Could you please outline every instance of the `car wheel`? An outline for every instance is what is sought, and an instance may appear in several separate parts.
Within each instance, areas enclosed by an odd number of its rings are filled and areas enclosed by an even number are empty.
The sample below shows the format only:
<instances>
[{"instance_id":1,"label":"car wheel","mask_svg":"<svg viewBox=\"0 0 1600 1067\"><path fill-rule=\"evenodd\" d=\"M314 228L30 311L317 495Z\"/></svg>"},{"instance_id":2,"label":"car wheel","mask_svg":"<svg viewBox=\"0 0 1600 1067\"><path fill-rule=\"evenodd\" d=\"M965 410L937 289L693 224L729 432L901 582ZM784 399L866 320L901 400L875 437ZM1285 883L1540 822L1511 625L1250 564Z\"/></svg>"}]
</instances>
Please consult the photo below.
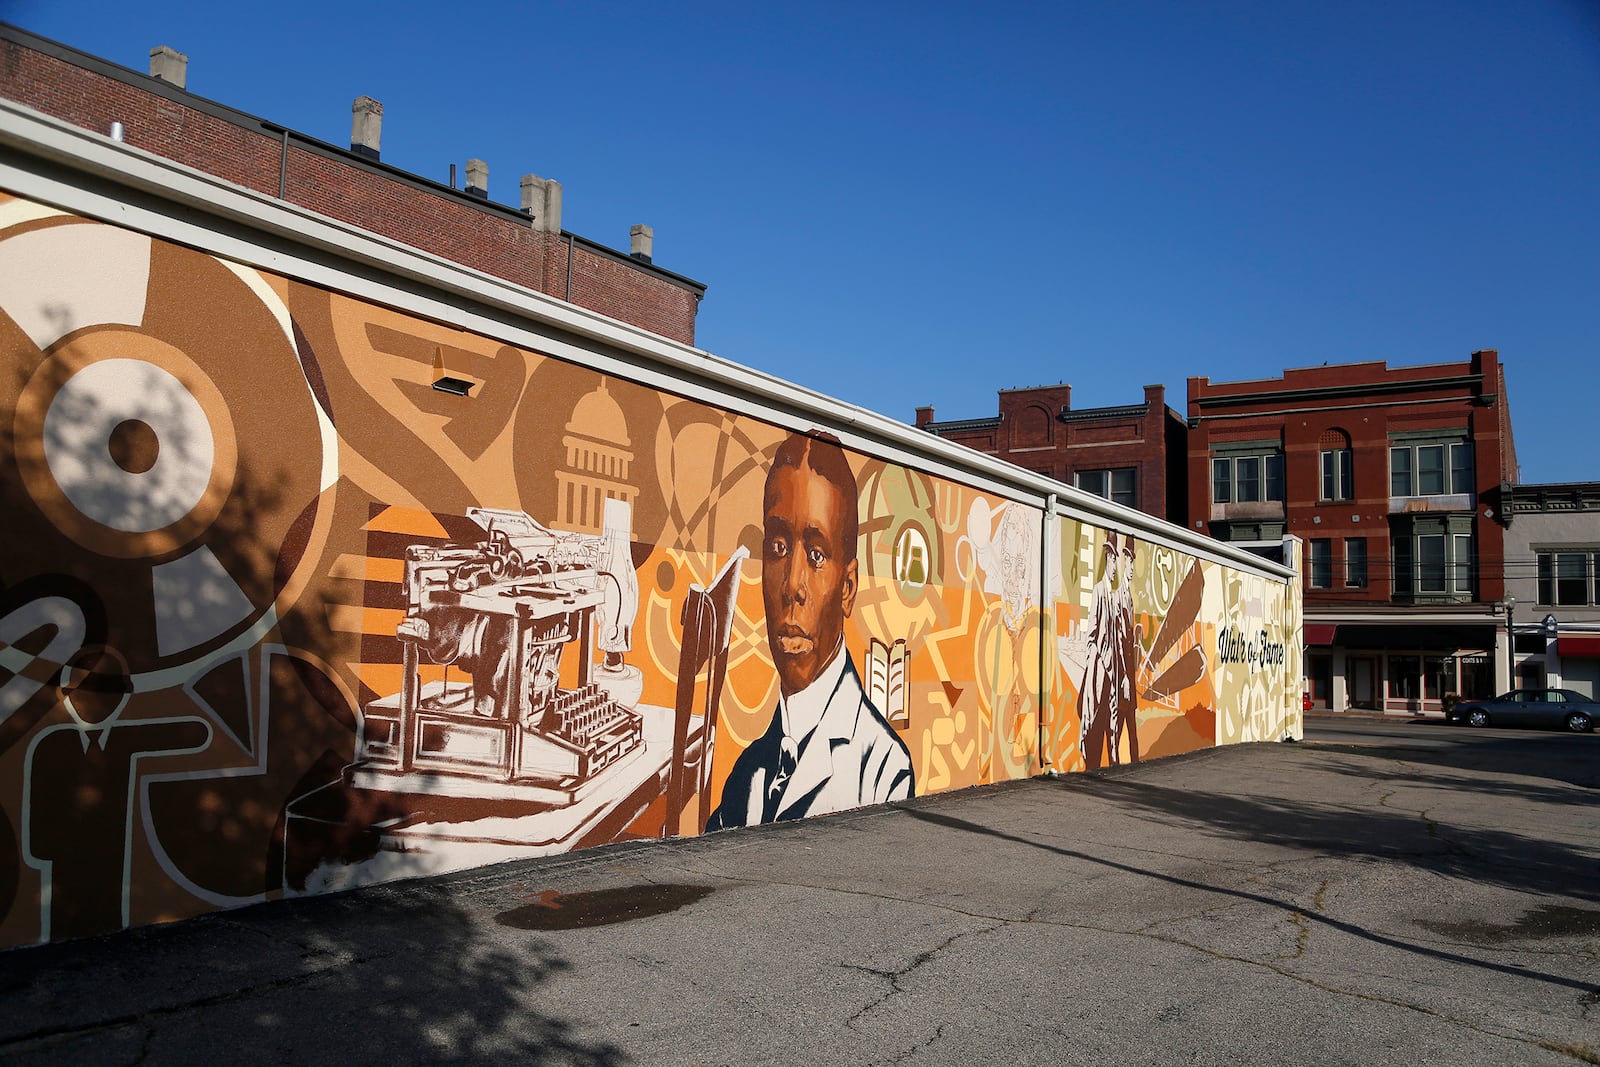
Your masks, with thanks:
<instances>
[{"instance_id":1,"label":"car wheel","mask_svg":"<svg viewBox=\"0 0 1600 1067\"><path fill-rule=\"evenodd\" d=\"M1593 728L1593 719L1585 712L1573 712L1566 717L1565 722L1566 727L1569 731L1582 733L1587 732Z\"/></svg>"},{"instance_id":2,"label":"car wheel","mask_svg":"<svg viewBox=\"0 0 1600 1067\"><path fill-rule=\"evenodd\" d=\"M1482 709L1474 708L1467 713L1466 720L1468 725L1476 727L1485 727L1490 725L1490 718L1487 712Z\"/></svg>"}]
</instances>

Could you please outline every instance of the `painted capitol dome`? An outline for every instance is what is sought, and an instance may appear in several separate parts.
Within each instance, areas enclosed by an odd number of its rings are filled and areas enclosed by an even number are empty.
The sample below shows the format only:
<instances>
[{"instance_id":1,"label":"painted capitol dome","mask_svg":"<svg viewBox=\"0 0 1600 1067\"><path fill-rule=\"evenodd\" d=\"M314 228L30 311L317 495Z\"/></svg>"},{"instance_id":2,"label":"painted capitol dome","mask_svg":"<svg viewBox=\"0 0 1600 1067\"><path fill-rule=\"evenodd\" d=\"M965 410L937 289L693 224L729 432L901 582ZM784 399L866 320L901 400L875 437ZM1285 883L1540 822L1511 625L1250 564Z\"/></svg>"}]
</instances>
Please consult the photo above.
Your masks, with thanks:
<instances>
[{"instance_id":1,"label":"painted capitol dome","mask_svg":"<svg viewBox=\"0 0 1600 1067\"><path fill-rule=\"evenodd\" d=\"M629 482L634 455L623 411L602 380L597 388L580 398L566 424L562 442L565 455L563 466L556 472L558 484L558 527L576 531L599 532L602 527L605 500L618 499L632 505L638 489Z\"/></svg>"}]
</instances>

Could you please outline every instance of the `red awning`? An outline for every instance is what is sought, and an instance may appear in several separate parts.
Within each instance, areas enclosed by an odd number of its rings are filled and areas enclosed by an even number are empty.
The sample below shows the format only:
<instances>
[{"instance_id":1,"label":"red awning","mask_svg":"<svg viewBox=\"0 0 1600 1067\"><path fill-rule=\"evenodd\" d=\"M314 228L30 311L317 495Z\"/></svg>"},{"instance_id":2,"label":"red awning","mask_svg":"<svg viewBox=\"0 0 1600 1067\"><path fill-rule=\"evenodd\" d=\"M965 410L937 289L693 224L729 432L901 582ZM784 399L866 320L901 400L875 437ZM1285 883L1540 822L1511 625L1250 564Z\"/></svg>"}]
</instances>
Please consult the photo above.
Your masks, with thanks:
<instances>
[{"instance_id":1,"label":"red awning","mask_svg":"<svg viewBox=\"0 0 1600 1067\"><path fill-rule=\"evenodd\" d=\"M1304 644L1308 646L1329 646L1335 643L1336 624L1328 624L1306 623L1304 627Z\"/></svg>"},{"instance_id":2,"label":"red awning","mask_svg":"<svg viewBox=\"0 0 1600 1067\"><path fill-rule=\"evenodd\" d=\"M1600 636L1559 636L1557 640L1558 654L1563 657L1571 656L1576 657L1600 657Z\"/></svg>"}]
</instances>

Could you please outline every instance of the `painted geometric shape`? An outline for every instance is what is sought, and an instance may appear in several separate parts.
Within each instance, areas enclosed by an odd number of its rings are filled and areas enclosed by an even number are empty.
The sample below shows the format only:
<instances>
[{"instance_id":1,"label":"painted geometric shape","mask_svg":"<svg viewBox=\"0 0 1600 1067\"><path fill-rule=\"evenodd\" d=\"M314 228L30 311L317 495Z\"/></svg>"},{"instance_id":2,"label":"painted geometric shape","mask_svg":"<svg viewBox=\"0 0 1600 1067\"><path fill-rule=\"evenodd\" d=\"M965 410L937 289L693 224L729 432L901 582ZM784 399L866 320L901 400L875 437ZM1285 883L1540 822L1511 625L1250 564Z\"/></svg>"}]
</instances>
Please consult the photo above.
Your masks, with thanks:
<instances>
[{"instance_id":1,"label":"painted geometric shape","mask_svg":"<svg viewBox=\"0 0 1600 1067\"><path fill-rule=\"evenodd\" d=\"M437 518L428 511L392 506L378 512L362 529L369 532L399 533L422 537L445 538L449 535Z\"/></svg>"},{"instance_id":2,"label":"painted geometric shape","mask_svg":"<svg viewBox=\"0 0 1600 1067\"><path fill-rule=\"evenodd\" d=\"M222 659L202 675L186 684L185 688L196 703L205 711L250 755L255 756L252 704L247 665L248 653Z\"/></svg>"},{"instance_id":3,"label":"painted geometric shape","mask_svg":"<svg viewBox=\"0 0 1600 1067\"><path fill-rule=\"evenodd\" d=\"M70 599L58 596L43 596L25 603L0 618L0 667L11 674L0 685L0 724L4 722L45 686L46 671L35 669L36 660L43 660L52 675L82 646L86 635L86 625L82 609ZM50 637L37 658L14 646L41 629L50 629Z\"/></svg>"},{"instance_id":4,"label":"painted geometric shape","mask_svg":"<svg viewBox=\"0 0 1600 1067\"><path fill-rule=\"evenodd\" d=\"M198 646L218 636L253 613L256 608L208 547L202 546L183 556L152 568L152 589L155 608L157 646L159 655L168 656Z\"/></svg>"},{"instance_id":5,"label":"painted geometric shape","mask_svg":"<svg viewBox=\"0 0 1600 1067\"><path fill-rule=\"evenodd\" d=\"M37 549L8 560L7 583L67 573L101 594L98 640L126 657L135 693L185 682L203 660L254 644L317 576L330 527L338 466L336 433L313 393L313 365L297 352L297 330L274 278L191 250L85 220L36 220L0 239L0 294L17 343L11 356L23 386L0 404L0 425L10 429L16 468L26 495L5 519L10 536ZM78 270L53 269L51 256L77 263Z\"/></svg>"},{"instance_id":6,"label":"painted geometric shape","mask_svg":"<svg viewBox=\"0 0 1600 1067\"><path fill-rule=\"evenodd\" d=\"M209 486L216 450L210 425L202 406L173 373L142 360L119 358L93 363L77 371L57 390L44 420L43 446L46 460L60 490L84 515L114 529L132 534L160 530L182 519L200 503ZM130 456L117 456L118 437L147 438L148 444L126 446Z\"/></svg>"},{"instance_id":7,"label":"painted geometric shape","mask_svg":"<svg viewBox=\"0 0 1600 1067\"><path fill-rule=\"evenodd\" d=\"M138 325L144 318L152 240L144 235L110 227L79 225L58 225L23 232L0 242L0 294L4 294L4 309L40 349L46 349L61 338L85 326L111 324Z\"/></svg>"},{"instance_id":8,"label":"painted geometric shape","mask_svg":"<svg viewBox=\"0 0 1600 1067\"><path fill-rule=\"evenodd\" d=\"M238 461L237 440L229 407L211 377L176 347L141 331L113 326L81 332L62 342L34 371L19 397L13 426L17 464L30 496L51 523L75 543L104 555L129 559L168 553L200 535L213 523L234 487Z\"/></svg>"}]
</instances>

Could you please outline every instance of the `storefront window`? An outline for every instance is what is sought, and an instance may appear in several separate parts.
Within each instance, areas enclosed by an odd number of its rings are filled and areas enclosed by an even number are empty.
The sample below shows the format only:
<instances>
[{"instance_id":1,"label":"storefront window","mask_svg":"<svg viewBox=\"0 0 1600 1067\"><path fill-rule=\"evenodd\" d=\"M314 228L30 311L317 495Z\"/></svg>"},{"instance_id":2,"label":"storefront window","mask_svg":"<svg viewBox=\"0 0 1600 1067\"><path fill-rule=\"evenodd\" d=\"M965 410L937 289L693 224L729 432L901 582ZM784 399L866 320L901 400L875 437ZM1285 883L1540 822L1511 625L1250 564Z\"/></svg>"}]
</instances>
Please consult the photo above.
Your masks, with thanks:
<instances>
[{"instance_id":1,"label":"storefront window","mask_svg":"<svg viewBox=\"0 0 1600 1067\"><path fill-rule=\"evenodd\" d=\"M1460 696L1464 699L1484 699L1496 695L1493 686L1494 678L1493 665L1489 655L1465 655L1460 658L1461 687Z\"/></svg>"},{"instance_id":2,"label":"storefront window","mask_svg":"<svg viewBox=\"0 0 1600 1067\"><path fill-rule=\"evenodd\" d=\"M1307 654L1306 665L1308 688L1314 704L1326 707L1332 704L1332 657L1324 653L1319 654Z\"/></svg>"},{"instance_id":3,"label":"storefront window","mask_svg":"<svg viewBox=\"0 0 1600 1067\"><path fill-rule=\"evenodd\" d=\"M1424 656L1424 696L1430 700L1440 700L1446 692L1454 692L1454 676L1453 661L1450 656Z\"/></svg>"},{"instance_id":4,"label":"storefront window","mask_svg":"<svg viewBox=\"0 0 1600 1067\"><path fill-rule=\"evenodd\" d=\"M1395 699L1417 700L1422 696L1422 657L1415 655L1390 655L1389 660L1389 688L1390 696Z\"/></svg>"}]
</instances>

